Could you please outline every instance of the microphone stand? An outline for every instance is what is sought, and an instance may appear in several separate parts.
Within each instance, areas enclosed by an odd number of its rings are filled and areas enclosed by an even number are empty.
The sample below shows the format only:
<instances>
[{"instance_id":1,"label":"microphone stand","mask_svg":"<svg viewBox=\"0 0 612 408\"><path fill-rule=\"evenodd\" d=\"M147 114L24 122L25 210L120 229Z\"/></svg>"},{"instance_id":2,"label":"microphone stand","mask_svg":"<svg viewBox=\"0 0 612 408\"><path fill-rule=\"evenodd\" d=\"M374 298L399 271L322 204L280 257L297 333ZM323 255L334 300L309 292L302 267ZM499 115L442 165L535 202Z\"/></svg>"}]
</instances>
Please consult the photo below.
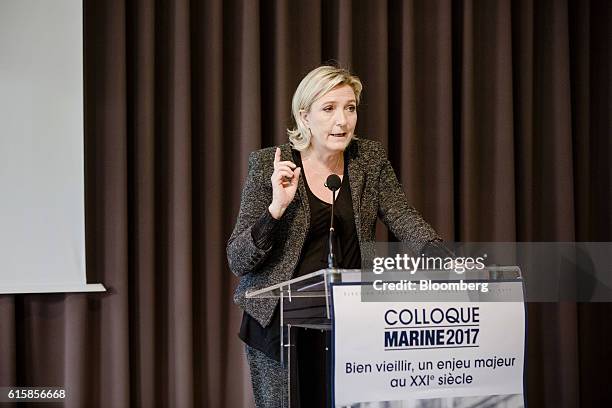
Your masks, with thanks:
<instances>
[{"instance_id":1,"label":"microphone stand","mask_svg":"<svg viewBox=\"0 0 612 408\"><path fill-rule=\"evenodd\" d=\"M330 222L330 226L328 238L328 269L336 269L337 266L335 256L335 240L334 217L335 192L332 190L331 216Z\"/></svg>"},{"instance_id":2,"label":"microphone stand","mask_svg":"<svg viewBox=\"0 0 612 408\"><path fill-rule=\"evenodd\" d=\"M336 236L334 226L334 211L336 195L336 191L341 187L341 181L339 177L335 174L331 174L327 179L325 184L327 188L331 189L332 194L331 211L330 226L328 240L328 269L335 270L337 269L337 266L335 254L335 248ZM339 280L339 275L335 273L330 275L330 281L334 282L335 281Z\"/></svg>"}]
</instances>

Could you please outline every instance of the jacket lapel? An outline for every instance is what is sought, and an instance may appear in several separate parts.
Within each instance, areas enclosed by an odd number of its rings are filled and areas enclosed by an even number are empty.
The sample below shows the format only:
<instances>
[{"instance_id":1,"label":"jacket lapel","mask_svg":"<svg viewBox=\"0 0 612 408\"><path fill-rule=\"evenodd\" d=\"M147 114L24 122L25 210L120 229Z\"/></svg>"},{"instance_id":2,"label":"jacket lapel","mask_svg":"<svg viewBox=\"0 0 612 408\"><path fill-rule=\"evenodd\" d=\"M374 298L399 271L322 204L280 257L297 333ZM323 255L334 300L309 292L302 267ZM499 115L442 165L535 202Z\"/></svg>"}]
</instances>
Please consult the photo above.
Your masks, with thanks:
<instances>
[{"instance_id":1,"label":"jacket lapel","mask_svg":"<svg viewBox=\"0 0 612 408\"><path fill-rule=\"evenodd\" d=\"M359 161L358 143L354 139L349 146L349 161L348 168L352 202L353 209L355 220L355 224L360 244L362 243L361 216L361 198L364 187L365 176Z\"/></svg>"}]
</instances>

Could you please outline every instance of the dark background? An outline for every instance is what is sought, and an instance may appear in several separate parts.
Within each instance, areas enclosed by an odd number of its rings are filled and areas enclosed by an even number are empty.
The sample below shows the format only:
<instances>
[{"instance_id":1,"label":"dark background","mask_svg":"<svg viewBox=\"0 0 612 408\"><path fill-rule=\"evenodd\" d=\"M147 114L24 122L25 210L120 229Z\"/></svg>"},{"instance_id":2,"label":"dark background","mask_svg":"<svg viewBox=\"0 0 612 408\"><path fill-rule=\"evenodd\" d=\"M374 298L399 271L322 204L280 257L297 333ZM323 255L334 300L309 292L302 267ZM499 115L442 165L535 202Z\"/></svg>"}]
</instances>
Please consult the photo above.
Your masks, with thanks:
<instances>
[{"instance_id":1,"label":"dark background","mask_svg":"<svg viewBox=\"0 0 612 408\"><path fill-rule=\"evenodd\" d=\"M84 1L85 42L85 113L87 265L89 282L103 282L109 290L106 294L0 296L0 385L64 386L69 394L66 407L179 406L238 407L251 405L249 378L237 332L241 312L230 301L235 280L226 264L225 244L235 221L249 151L286 141L285 130L290 123L290 98L300 79L319 63L333 59L360 76L365 86L357 127L358 136L382 141L412 203L445 239L459 241L612 241L612 125L612 1L433 1L265 0L151 1ZM592 407L612 404L612 307L608 304L528 304L527 398L530 407Z\"/></svg>"}]
</instances>

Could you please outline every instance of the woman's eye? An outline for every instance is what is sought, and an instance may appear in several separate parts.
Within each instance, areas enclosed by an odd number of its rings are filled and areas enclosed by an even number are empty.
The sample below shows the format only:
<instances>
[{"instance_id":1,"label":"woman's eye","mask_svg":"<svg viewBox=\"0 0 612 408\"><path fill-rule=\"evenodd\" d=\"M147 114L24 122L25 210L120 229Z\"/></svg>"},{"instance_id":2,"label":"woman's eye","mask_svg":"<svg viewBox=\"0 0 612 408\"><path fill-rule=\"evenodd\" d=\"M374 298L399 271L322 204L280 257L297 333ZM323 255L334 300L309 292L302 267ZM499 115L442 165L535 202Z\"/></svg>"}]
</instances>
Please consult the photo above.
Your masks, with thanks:
<instances>
[{"instance_id":1,"label":"woman's eye","mask_svg":"<svg viewBox=\"0 0 612 408\"><path fill-rule=\"evenodd\" d=\"M356 107L355 105L351 105L347 107L348 111L350 112L354 112L356 111Z\"/></svg>"},{"instance_id":2,"label":"woman's eye","mask_svg":"<svg viewBox=\"0 0 612 408\"><path fill-rule=\"evenodd\" d=\"M333 109L333 107L331 106L327 106L322 109L326 112L331 112Z\"/></svg>"}]
</instances>

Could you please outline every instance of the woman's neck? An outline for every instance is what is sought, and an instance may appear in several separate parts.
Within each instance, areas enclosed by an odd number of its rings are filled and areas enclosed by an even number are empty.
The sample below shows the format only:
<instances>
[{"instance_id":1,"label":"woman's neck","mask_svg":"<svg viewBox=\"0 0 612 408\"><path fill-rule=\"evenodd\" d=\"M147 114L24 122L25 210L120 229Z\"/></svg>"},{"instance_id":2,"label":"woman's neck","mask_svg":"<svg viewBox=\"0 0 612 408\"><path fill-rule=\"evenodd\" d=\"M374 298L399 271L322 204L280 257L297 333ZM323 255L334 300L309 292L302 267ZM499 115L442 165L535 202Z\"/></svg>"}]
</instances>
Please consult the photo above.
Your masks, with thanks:
<instances>
[{"instance_id":1,"label":"woman's neck","mask_svg":"<svg viewBox=\"0 0 612 408\"><path fill-rule=\"evenodd\" d=\"M327 168L329 170L333 172L338 171L337 167L338 167L343 156L343 152L332 152L326 151L324 152L318 151L311 146L304 153L302 160L304 161L308 161L321 167Z\"/></svg>"}]
</instances>

